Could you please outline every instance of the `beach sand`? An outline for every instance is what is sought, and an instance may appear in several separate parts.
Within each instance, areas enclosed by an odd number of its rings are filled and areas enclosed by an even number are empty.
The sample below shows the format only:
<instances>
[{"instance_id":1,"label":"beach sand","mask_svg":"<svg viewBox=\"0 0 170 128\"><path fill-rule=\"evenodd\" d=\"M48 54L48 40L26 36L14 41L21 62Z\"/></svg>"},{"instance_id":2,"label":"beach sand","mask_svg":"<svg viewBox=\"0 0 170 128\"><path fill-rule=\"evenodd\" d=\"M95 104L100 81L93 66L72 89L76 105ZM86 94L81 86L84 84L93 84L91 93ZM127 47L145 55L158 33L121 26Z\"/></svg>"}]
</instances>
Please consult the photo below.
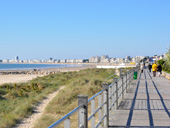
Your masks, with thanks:
<instances>
[{"instance_id":1,"label":"beach sand","mask_svg":"<svg viewBox=\"0 0 170 128\"><path fill-rule=\"evenodd\" d=\"M26 82L35 78L39 76L40 77L44 76L44 75L30 74L25 74L27 75L21 74L17 74L19 75L0 75L0 85L6 83L15 83Z\"/></svg>"},{"instance_id":2,"label":"beach sand","mask_svg":"<svg viewBox=\"0 0 170 128\"><path fill-rule=\"evenodd\" d=\"M33 79L38 77L42 77L46 75L36 74L17 74L15 75L0 75L0 85L4 84L5 83L19 83L26 82ZM74 67L60 68L46 69L42 69L39 71L48 72L54 72L52 71L57 72L63 72L78 71L83 70L89 68L93 68L96 66L92 66L88 65L87 66L79 67Z\"/></svg>"}]
</instances>

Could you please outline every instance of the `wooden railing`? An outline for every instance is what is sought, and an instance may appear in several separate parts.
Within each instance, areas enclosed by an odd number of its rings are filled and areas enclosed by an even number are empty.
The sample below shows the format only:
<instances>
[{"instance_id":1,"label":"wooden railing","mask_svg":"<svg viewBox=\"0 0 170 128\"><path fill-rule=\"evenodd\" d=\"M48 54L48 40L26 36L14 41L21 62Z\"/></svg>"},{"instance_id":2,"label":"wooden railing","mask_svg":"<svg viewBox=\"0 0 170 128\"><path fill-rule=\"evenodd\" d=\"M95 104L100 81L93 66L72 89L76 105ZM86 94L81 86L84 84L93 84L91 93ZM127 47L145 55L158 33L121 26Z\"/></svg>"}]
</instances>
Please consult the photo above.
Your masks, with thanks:
<instances>
[{"instance_id":1,"label":"wooden railing","mask_svg":"<svg viewBox=\"0 0 170 128\"><path fill-rule=\"evenodd\" d=\"M88 96L84 95L79 95L78 98L78 107L73 110L62 118L47 128L54 128L58 126L63 122L64 122L64 128L71 128L71 121L70 117L76 112L78 112L78 128L88 128L89 121L91 121L91 128L95 128L108 127L109 125L109 116L111 113L111 111L113 111L118 108L119 104L123 98L130 84L133 79L133 75L135 71L139 71L139 67L136 67L120 75L119 79L117 78L113 78L113 83L109 85L110 84L104 83L103 86L103 90L93 96L89 99L88 100ZM91 114L92 115L88 116L88 109L90 104L91 106ZM98 115L98 121L96 124L96 116L94 115ZM97 110L95 106L97 102ZM114 75L115 74L111 75L114 76Z\"/></svg>"}]
</instances>

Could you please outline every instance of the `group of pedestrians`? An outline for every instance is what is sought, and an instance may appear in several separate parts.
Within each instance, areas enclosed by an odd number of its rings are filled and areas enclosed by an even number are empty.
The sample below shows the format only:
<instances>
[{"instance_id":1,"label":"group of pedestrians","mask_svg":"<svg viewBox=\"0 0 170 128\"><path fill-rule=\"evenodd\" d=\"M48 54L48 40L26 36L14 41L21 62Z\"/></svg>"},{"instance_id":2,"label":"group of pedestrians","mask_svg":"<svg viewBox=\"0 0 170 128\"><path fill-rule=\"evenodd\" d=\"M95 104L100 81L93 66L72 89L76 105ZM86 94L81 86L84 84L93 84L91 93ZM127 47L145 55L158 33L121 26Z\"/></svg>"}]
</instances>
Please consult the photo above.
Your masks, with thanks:
<instances>
[{"instance_id":1,"label":"group of pedestrians","mask_svg":"<svg viewBox=\"0 0 170 128\"><path fill-rule=\"evenodd\" d=\"M148 67L150 73L152 69L153 75L153 77L156 77L156 72L158 72L158 74L159 78L162 73L162 67L159 63L159 65L156 64L156 61L151 65L149 62ZM145 63L143 63L140 68L141 68L141 69L142 74L145 67Z\"/></svg>"}]
</instances>

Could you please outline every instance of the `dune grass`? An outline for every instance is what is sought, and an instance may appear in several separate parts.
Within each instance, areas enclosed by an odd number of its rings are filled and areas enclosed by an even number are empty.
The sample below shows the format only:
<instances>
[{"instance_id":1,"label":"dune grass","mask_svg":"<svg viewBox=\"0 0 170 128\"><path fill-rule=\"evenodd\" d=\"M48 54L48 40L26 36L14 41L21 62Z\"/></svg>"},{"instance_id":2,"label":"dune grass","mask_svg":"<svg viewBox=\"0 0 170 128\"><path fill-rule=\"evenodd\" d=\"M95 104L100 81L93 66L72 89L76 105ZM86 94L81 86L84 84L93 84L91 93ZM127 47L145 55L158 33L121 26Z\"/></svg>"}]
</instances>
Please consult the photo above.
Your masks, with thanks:
<instances>
[{"instance_id":1,"label":"dune grass","mask_svg":"<svg viewBox=\"0 0 170 128\"><path fill-rule=\"evenodd\" d=\"M66 114L71 111L75 108L77 107L77 96L80 95L88 95L90 99L90 97L95 94L101 90L102 90L102 83L105 82L109 82L113 77L107 80L108 81L102 81L111 75L115 73L115 70L111 69L91 69L89 70L85 70L78 72L74 74L75 76L67 85L65 88L66 89L61 90L58 94L49 104L46 109L44 114L41 118L37 123L34 128L45 128L49 126L53 123L58 120ZM70 127L77 127L77 114L73 114L75 115L71 117L72 123L71 121L72 126ZM63 127L63 124L60 126L58 127ZM90 113L90 108L89 111Z\"/></svg>"},{"instance_id":2,"label":"dune grass","mask_svg":"<svg viewBox=\"0 0 170 128\"><path fill-rule=\"evenodd\" d=\"M26 83L14 84L4 84L0 86L0 128L4 128L11 127L17 122L27 116L31 114L33 109L33 105L34 105L48 94L58 89L58 87L66 84L72 78L70 74L69 76L70 73L62 73L58 74L45 76L41 78L37 78L33 80Z\"/></svg>"},{"instance_id":3,"label":"dune grass","mask_svg":"<svg viewBox=\"0 0 170 128\"><path fill-rule=\"evenodd\" d=\"M29 116L32 112L34 106L42 99L48 94L56 90L61 86L65 85L66 87L64 90L60 91L59 95L52 101L48 107L47 107L45 116L43 116L41 120L37 123L36 128L40 128L46 127L77 106L77 95L82 94L91 96L100 90L101 90L102 80L114 73L114 69L87 69L78 72L74 72L60 73L46 76L37 78L26 83L14 84L4 84L0 86L0 128L6 128L14 126L16 123L25 117Z\"/></svg>"}]
</instances>

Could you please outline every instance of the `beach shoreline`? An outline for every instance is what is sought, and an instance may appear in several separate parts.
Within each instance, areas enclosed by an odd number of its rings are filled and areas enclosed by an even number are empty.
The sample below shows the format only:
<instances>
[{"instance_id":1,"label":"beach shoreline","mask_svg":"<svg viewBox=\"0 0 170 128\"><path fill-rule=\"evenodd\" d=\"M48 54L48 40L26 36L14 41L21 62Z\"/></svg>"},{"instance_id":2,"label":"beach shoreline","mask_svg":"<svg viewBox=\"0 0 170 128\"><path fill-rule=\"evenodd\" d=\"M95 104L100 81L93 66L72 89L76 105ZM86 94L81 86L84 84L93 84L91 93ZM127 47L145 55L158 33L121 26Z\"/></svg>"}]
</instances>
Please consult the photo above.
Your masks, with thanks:
<instances>
[{"instance_id":1,"label":"beach shoreline","mask_svg":"<svg viewBox=\"0 0 170 128\"><path fill-rule=\"evenodd\" d=\"M10 70L4 71L8 73L13 72L25 72L29 71L28 72L27 74L0 74L0 85L7 83L20 83L29 81L38 77L42 77L50 74L55 74L61 72L68 72L77 71L84 70L90 68L95 68L95 66L93 65L85 65L87 66L75 67L69 67L53 68L47 68L34 71L30 69L30 70L16 70L8 71Z\"/></svg>"},{"instance_id":2,"label":"beach shoreline","mask_svg":"<svg viewBox=\"0 0 170 128\"><path fill-rule=\"evenodd\" d=\"M29 66L31 67L26 66L28 67L15 67L7 69L9 67L0 68L0 72L4 72L5 70L5 72L12 71L30 71L34 69L38 70L47 69L63 68L71 67L75 67L94 66L94 64L88 63L0 63L0 65L1 67L1 64L5 64L9 65L7 64L11 65L9 64L16 65L14 64L18 65L16 64L23 65L45 65L41 67L41 66L37 67L35 66L36 67ZM46 66L48 65L53 65L51 66Z\"/></svg>"}]
</instances>

